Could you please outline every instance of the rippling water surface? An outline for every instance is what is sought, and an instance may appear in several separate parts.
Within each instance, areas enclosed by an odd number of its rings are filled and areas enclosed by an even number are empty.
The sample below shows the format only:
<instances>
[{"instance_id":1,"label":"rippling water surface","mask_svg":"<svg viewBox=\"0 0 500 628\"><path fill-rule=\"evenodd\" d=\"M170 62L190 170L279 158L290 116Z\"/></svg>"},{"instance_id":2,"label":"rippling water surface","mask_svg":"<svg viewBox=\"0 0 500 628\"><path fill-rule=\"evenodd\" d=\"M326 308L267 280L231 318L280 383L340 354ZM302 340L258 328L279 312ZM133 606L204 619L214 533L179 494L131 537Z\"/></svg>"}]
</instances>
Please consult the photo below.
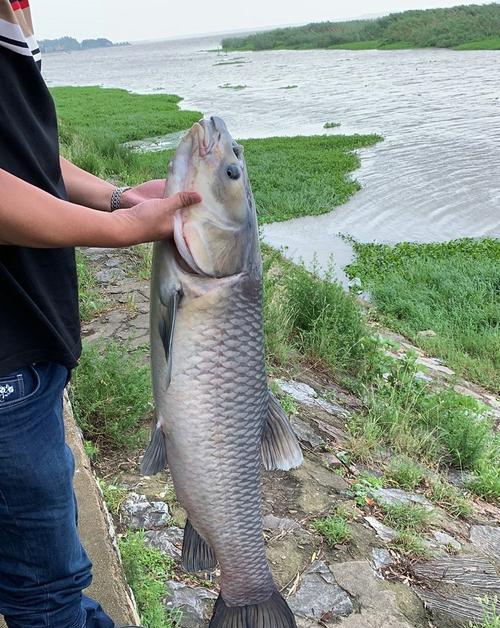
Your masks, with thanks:
<instances>
[{"instance_id":1,"label":"rippling water surface","mask_svg":"<svg viewBox=\"0 0 500 628\"><path fill-rule=\"evenodd\" d=\"M363 242L440 241L461 237L500 236L500 51L460 52L445 50L363 51L274 51L255 53L232 53L228 58L209 51L217 46L218 38L155 43L45 56L44 73L50 85L99 85L121 87L135 91L176 93L186 98L181 106L223 116L233 134L239 138L324 133L323 123L338 120L343 126L330 132L353 133L380 133L386 140L362 153L362 167L354 175L364 187L345 205L321 217L308 217L265 226L264 235L269 244L288 247L288 255L310 261L315 254L324 265L332 254L338 267L350 260L350 249L337 235L346 233ZM247 86L239 91L218 87L227 83ZM215 65L238 57L243 65Z\"/></svg>"}]
</instances>

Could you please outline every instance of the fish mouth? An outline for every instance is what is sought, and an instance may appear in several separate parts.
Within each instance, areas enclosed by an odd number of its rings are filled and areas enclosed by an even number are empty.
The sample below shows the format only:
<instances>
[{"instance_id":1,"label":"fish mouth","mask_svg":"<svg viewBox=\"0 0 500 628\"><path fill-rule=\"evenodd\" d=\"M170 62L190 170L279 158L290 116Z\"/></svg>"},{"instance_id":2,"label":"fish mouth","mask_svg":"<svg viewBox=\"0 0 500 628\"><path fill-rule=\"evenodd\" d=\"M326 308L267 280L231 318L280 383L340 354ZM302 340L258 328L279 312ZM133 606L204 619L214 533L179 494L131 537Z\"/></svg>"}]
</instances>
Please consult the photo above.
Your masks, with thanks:
<instances>
[{"instance_id":1,"label":"fish mouth","mask_svg":"<svg viewBox=\"0 0 500 628\"><path fill-rule=\"evenodd\" d=\"M190 271L198 275L206 276L206 274L197 264L192 255L184 235L184 222L182 214L182 210L178 210L174 216L174 240L176 247L181 259L187 266Z\"/></svg>"},{"instance_id":2,"label":"fish mouth","mask_svg":"<svg viewBox=\"0 0 500 628\"><path fill-rule=\"evenodd\" d=\"M219 145L223 134L228 134L227 128L223 120L215 116L211 116L209 119L204 118L194 127L197 131L198 135L199 154L202 158L214 152L215 148Z\"/></svg>"}]
</instances>

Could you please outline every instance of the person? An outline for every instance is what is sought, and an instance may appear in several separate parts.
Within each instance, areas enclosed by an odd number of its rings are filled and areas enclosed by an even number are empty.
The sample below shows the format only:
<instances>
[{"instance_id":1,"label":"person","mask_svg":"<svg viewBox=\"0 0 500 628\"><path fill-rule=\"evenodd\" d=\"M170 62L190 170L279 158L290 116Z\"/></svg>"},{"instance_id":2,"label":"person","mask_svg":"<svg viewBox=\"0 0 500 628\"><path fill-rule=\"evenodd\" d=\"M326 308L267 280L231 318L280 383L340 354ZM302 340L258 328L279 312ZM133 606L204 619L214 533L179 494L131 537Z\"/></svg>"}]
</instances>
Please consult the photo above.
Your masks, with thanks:
<instances>
[{"instance_id":1,"label":"person","mask_svg":"<svg viewBox=\"0 0 500 628\"><path fill-rule=\"evenodd\" d=\"M119 189L60 158L55 107L40 70L40 52L34 38L28 0L0 0L0 479L0 610L9 628L113 628L115 624L98 603L81 593L91 583L91 564L78 538L72 478L74 470L73 454L65 444L62 410L63 392L81 350L74 246L121 247L171 237L174 212L202 200L194 191L163 199L165 182L153 180L128 190Z\"/></svg>"}]
</instances>

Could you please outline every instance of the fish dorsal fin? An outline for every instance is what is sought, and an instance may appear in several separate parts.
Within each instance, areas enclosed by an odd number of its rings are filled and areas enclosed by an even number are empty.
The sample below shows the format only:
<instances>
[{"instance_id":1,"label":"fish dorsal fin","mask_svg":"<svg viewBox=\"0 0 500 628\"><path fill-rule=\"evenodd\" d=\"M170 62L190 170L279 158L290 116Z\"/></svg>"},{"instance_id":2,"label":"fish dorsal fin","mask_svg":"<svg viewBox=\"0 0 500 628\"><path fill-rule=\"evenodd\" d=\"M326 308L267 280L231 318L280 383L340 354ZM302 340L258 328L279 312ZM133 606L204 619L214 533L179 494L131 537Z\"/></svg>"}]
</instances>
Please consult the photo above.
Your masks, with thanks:
<instances>
[{"instance_id":1,"label":"fish dorsal fin","mask_svg":"<svg viewBox=\"0 0 500 628\"><path fill-rule=\"evenodd\" d=\"M262 442L262 456L264 465L267 470L289 470L297 467L301 465L303 461L303 457L300 445L286 414L277 399L271 391L269 391L269 404L267 422L264 430Z\"/></svg>"},{"instance_id":2,"label":"fish dorsal fin","mask_svg":"<svg viewBox=\"0 0 500 628\"><path fill-rule=\"evenodd\" d=\"M188 573L193 573L213 570L218 563L212 548L199 534L192 525L188 518L185 526L182 553L182 566Z\"/></svg>"}]
</instances>

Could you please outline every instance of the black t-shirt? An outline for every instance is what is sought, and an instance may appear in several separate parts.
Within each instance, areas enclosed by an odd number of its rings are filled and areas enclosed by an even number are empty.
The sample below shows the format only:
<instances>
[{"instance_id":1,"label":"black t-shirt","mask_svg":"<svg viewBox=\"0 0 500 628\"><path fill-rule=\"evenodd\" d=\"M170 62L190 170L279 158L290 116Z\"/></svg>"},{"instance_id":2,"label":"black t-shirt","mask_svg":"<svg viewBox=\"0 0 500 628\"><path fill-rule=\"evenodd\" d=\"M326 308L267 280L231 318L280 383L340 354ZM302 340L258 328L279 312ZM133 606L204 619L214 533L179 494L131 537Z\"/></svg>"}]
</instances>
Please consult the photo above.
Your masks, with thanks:
<instances>
[{"instance_id":1,"label":"black t-shirt","mask_svg":"<svg viewBox=\"0 0 500 628\"><path fill-rule=\"evenodd\" d=\"M54 361L71 368L75 367L81 351L76 269L74 248L42 249L0 245L0 376L8 374L18 368L35 362ZM66 193L60 169L58 131L54 104L34 57L21 54L0 45L0 168L34 185L59 198L66 199ZM21 199L16 210L23 213L30 210Z\"/></svg>"}]
</instances>

